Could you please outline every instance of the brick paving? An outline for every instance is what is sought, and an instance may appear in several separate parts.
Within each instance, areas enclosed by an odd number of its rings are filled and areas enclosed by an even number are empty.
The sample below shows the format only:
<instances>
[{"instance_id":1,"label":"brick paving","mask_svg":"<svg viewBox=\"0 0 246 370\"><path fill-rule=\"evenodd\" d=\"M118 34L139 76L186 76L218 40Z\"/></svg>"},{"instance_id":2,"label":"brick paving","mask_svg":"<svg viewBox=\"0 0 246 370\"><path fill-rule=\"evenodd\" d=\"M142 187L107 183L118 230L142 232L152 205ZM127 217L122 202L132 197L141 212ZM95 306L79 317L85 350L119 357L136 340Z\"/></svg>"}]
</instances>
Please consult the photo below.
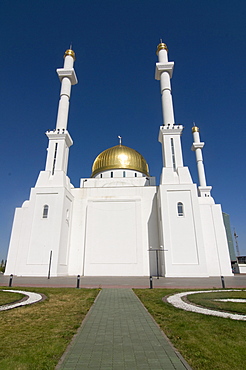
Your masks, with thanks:
<instances>
[{"instance_id":1,"label":"brick paving","mask_svg":"<svg viewBox=\"0 0 246 370\"><path fill-rule=\"evenodd\" d=\"M80 287L85 288L149 288L150 284L149 277L110 277L92 276L94 277L86 276L80 276ZM199 289L222 288L222 282L220 277L198 278L171 278L161 277L158 279L153 276L153 288L178 288ZM31 277L13 276L12 287L76 287L77 283L77 276L53 277L49 279L46 277ZM246 274L239 274L232 277L226 277L224 278L226 288L246 288ZM10 277L2 274L0 274L0 286L8 286L9 284Z\"/></svg>"},{"instance_id":2,"label":"brick paving","mask_svg":"<svg viewBox=\"0 0 246 370\"><path fill-rule=\"evenodd\" d=\"M79 369L122 370L147 369L158 370L160 369L171 370L191 369L185 361L172 346L132 290L127 288L117 289L108 288L102 289L94 304L82 324L81 328L62 358L56 369Z\"/></svg>"}]
</instances>

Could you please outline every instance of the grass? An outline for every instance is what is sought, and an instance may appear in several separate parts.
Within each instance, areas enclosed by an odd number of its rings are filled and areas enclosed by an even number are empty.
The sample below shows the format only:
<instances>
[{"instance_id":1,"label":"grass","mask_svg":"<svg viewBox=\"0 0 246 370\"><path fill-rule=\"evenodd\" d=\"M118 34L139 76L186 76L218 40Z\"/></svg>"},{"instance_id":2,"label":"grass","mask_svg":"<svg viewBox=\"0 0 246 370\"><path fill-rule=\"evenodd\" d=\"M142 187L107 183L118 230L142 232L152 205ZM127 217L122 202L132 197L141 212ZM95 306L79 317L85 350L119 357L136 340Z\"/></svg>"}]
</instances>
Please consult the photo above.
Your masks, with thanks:
<instances>
[{"instance_id":1,"label":"grass","mask_svg":"<svg viewBox=\"0 0 246 370\"><path fill-rule=\"evenodd\" d=\"M42 293L48 298L36 304L22 307L0 313L0 323L1 327L0 338L2 345L0 349L0 369L9 370L53 370L80 325L99 291L95 289L47 288L22 288L20 289ZM246 370L245 349L246 322L227 319L193 313L180 310L163 301L162 297L182 291L175 289L136 289L135 292L177 349L179 350L194 370ZM189 299L200 305L213 308L229 309L233 312L245 313L245 304L236 303L234 304L214 301L214 298L245 298L246 293L245 292L221 292L189 295ZM5 304L21 299L22 295L15 293L0 292L0 304Z\"/></svg>"},{"instance_id":2,"label":"grass","mask_svg":"<svg viewBox=\"0 0 246 370\"><path fill-rule=\"evenodd\" d=\"M174 345L180 352L194 370L245 370L246 366L245 348L246 326L246 322L227 319L188 312L178 309L163 301L162 298L168 295L185 290L163 289L155 289L151 290L143 289L134 289L135 292L159 325ZM205 294L200 298L200 294L195 296L189 296L189 299L196 300L196 304L203 304L206 299L208 307L213 302L212 299L219 298L238 297L237 293L233 294L224 292L214 294L208 299ZM245 297L245 291L242 298ZM226 303L223 308L226 309Z\"/></svg>"},{"instance_id":3,"label":"grass","mask_svg":"<svg viewBox=\"0 0 246 370\"><path fill-rule=\"evenodd\" d=\"M230 312L236 314L234 313L239 314L246 315L246 304L244 303L225 302L217 301L214 299L233 298L237 298L246 299L246 291L239 291L237 292L225 292L207 293L193 294L188 296L189 301L202 306L212 309Z\"/></svg>"},{"instance_id":4,"label":"grass","mask_svg":"<svg viewBox=\"0 0 246 370\"><path fill-rule=\"evenodd\" d=\"M1 344L0 348L0 369L10 370L49 370L54 369L64 351L73 336L76 332L98 293L98 289L45 288L29 288L25 289L21 288L21 290L26 290L44 294L48 298L39 303L18 308L0 313L0 324L1 328L0 337ZM3 298L3 295L10 295L11 293L1 293L0 296L2 300L2 304L9 303L9 298ZM14 299L20 299L19 295Z\"/></svg>"},{"instance_id":5,"label":"grass","mask_svg":"<svg viewBox=\"0 0 246 370\"><path fill-rule=\"evenodd\" d=\"M10 304L20 300L24 297L22 294L18 293L4 292L0 291L0 305Z\"/></svg>"}]
</instances>

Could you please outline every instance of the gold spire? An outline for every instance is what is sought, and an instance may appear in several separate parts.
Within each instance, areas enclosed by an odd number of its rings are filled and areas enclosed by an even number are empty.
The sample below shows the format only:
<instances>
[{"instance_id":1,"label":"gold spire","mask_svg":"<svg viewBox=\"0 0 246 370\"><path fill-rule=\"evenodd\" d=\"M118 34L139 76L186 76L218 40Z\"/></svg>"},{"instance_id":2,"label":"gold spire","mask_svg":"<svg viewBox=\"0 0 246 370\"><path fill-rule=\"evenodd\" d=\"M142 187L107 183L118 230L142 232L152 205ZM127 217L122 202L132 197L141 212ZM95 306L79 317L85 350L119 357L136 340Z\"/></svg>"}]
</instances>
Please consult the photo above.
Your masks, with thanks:
<instances>
[{"instance_id":1,"label":"gold spire","mask_svg":"<svg viewBox=\"0 0 246 370\"><path fill-rule=\"evenodd\" d=\"M199 128L198 127L194 125L192 128L192 133L197 132L199 132Z\"/></svg>"},{"instance_id":2,"label":"gold spire","mask_svg":"<svg viewBox=\"0 0 246 370\"><path fill-rule=\"evenodd\" d=\"M125 169L134 170L143 173L147 176L149 176L149 172L148 165L146 161L142 155L133 149L120 144L120 145L115 146L104 151L98 155L93 164L92 169L92 173L91 177L93 177L100 172L116 169Z\"/></svg>"},{"instance_id":3,"label":"gold spire","mask_svg":"<svg viewBox=\"0 0 246 370\"><path fill-rule=\"evenodd\" d=\"M158 56L159 51L163 49L165 49L168 53L168 49L166 44L162 42L162 40L159 41L161 41L158 46L157 45L157 49L156 53Z\"/></svg>"},{"instance_id":4,"label":"gold spire","mask_svg":"<svg viewBox=\"0 0 246 370\"><path fill-rule=\"evenodd\" d=\"M68 49L68 51L67 49L64 55L64 58L68 55L72 56L75 61L75 53L72 49Z\"/></svg>"}]
</instances>

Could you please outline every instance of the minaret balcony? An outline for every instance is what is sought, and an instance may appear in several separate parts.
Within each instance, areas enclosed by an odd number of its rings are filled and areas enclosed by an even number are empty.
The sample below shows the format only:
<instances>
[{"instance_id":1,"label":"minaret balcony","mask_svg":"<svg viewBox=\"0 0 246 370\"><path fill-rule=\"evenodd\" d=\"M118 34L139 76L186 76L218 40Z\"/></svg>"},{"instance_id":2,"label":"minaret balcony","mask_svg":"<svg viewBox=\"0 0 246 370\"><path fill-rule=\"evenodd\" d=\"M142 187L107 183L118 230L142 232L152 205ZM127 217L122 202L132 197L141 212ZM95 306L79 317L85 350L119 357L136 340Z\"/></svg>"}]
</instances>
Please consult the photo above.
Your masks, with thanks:
<instances>
[{"instance_id":1,"label":"minaret balcony","mask_svg":"<svg viewBox=\"0 0 246 370\"><path fill-rule=\"evenodd\" d=\"M64 129L56 129L54 130L48 130L46 133L46 134L50 141L51 140L65 140L67 146L70 147L73 143L73 141L68 131Z\"/></svg>"},{"instance_id":2,"label":"minaret balcony","mask_svg":"<svg viewBox=\"0 0 246 370\"><path fill-rule=\"evenodd\" d=\"M156 63L155 78L156 80L160 80L160 77L163 72L168 72L170 76L170 78L172 77L174 65L174 62L170 62L164 63L158 62Z\"/></svg>"},{"instance_id":3,"label":"minaret balcony","mask_svg":"<svg viewBox=\"0 0 246 370\"><path fill-rule=\"evenodd\" d=\"M74 69L69 69L59 68L61 69L57 69L56 71L61 82L64 77L66 77L70 79L72 85L74 85L78 83L77 77Z\"/></svg>"},{"instance_id":4,"label":"minaret balcony","mask_svg":"<svg viewBox=\"0 0 246 370\"><path fill-rule=\"evenodd\" d=\"M167 134L181 134L183 130L183 126L181 125L174 125L169 124L167 125L160 126L160 132L161 132L166 135Z\"/></svg>"},{"instance_id":5,"label":"minaret balcony","mask_svg":"<svg viewBox=\"0 0 246 370\"><path fill-rule=\"evenodd\" d=\"M200 142L198 143L193 143L192 147L191 148L192 151L195 151L197 149L202 149L204 147L205 143L204 142Z\"/></svg>"}]
</instances>

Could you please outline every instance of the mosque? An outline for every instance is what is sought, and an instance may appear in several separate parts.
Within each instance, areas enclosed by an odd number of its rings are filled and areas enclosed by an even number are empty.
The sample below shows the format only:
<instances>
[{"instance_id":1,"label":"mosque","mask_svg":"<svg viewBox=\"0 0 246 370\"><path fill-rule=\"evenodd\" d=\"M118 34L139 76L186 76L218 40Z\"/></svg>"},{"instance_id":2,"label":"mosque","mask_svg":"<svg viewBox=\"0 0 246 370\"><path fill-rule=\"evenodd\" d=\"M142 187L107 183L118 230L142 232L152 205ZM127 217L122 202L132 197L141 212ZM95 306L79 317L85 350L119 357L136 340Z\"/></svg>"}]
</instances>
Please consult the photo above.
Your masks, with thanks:
<instances>
[{"instance_id":1,"label":"mosque","mask_svg":"<svg viewBox=\"0 0 246 370\"><path fill-rule=\"evenodd\" d=\"M47 131L48 145L45 170L40 172L35 187L31 189L29 198L15 213L5 273L20 276L140 276L189 277L232 276L232 272L227 239L220 205L215 203L211 195L211 186L207 186L202 153L204 143L200 141L199 127L192 127L194 141L192 147L196 158L199 182L199 186L193 183L189 170L183 163L181 141L183 125L175 124L170 82L175 62L168 62L168 48L162 41L157 48L158 61L156 65L155 78L160 81L163 116L163 122L159 130L159 141L162 147L163 166L159 186L156 185L155 178L150 176L147 162L141 154L121 143L104 151L94 160L91 177L81 179L79 188L74 188L67 175L69 149L73 142L67 129L67 125L71 87L78 82L74 68L75 54L71 48L64 53L64 67L56 70L61 83L61 88L56 127L53 131Z\"/></svg>"}]
</instances>

